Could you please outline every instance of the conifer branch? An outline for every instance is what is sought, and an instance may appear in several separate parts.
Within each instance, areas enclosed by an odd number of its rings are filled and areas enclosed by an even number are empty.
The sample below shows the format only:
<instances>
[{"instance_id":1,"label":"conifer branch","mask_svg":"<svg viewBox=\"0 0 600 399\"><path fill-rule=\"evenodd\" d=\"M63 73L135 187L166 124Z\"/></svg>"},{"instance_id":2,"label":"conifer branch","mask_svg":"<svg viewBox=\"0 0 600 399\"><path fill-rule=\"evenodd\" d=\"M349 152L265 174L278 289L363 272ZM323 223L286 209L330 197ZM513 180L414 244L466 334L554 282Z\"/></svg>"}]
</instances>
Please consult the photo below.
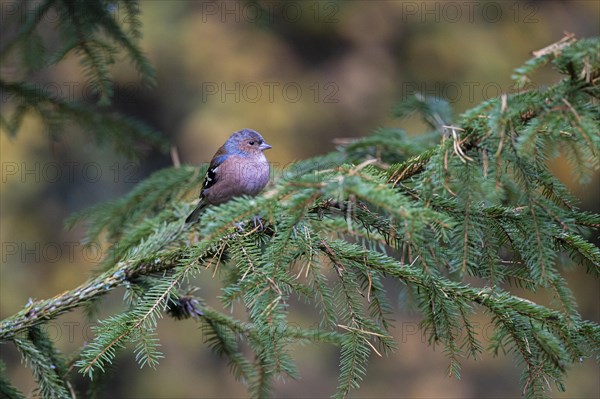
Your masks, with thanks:
<instances>
[{"instance_id":1,"label":"conifer branch","mask_svg":"<svg viewBox=\"0 0 600 399\"><path fill-rule=\"evenodd\" d=\"M115 288L124 284L128 281L132 281L141 276L149 275L174 268L180 259L186 255L185 251L179 249L166 253L160 254L160 262L155 255L148 258L125 262L76 288L46 300L31 301L26 307L16 314L3 320L0 324L0 341L11 339L19 334L35 326L42 324L86 303L106 294Z\"/></svg>"},{"instance_id":2,"label":"conifer branch","mask_svg":"<svg viewBox=\"0 0 600 399\"><path fill-rule=\"evenodd\" d=\"M69 226L83 220L89 222L88 241L104 236L110 249L98 275L75 289L46 300L34 301L0 323L0 341L14 342L31 365L41 391L47 396L69 396L68 373L58 373L46 364L65 366L50 340L40 334L40 326L74 308L86 306L117 287L125 287L127 310L99 322L94 339L84 347L76 362L80 371L91 377L115 361L118 351L133 341L137 363L154 367L160 359L157 320L166 313L178 319L196 318L203 322L210 349L228 358L232 373L246 384L252 397L270 396L275 376L296 378L297 371L289 350L292 345L325 342L340 348L337 397L345 397L360 385L372 356L395 349L392 326L387 318L395 304L384 295L387 283L406 287L423 316L420 325L432 345L442 345L449 362L448 373L459 378L461 357L479 355L484 349L474 330L473 316L481 310L490 316L495 330L488 349L491 353L510 352L522 367L522 389L526 397L547 397L549 382L562 389L567 366L583 357L600 355L600 325L581 318L567 280L559 273L563 265L581 265L594 279L600 277L600 249L588 239L590 230L600 227L600 215L577 210L577 201L549 170L548 159L562 149L582 180L600 167L596 155L600 149L598 93L600 70L600 39L566 40L545 50L514 73L517 85L543 65L551 63L566 77L551 87L492 98L455 119L447 103L418 96L397 107L399 116L418 111L433 130L413 141L400 129L378 129L373 135L356 140L342 140L337 151L295 164L297 174L276 179L264 194L254 198L241 197L205 211L199 224L190 226L182 223L194 204L184 200L204 173L192 167L169 168L155 173L118 201L98 206L70 218ZM220 299L224 307L239 307L247 314L243 321L207 306L189 290L184 296L177 292L188 278L204 271L224 282ZM319 328L291 327L289 321L295 299L302 299L319 310ZM511 291L513 286L549 292L555 301L548 307L518 297ZM26 86L1 81L2 86L29 99ZM70 105L52 103L60 113L79 112ZM484 288L467 283L469 275L483 280ZM257 214L263 218L262 229L250 222ZM0 378L0 390L12 389Z\"/></svg>"},{"instance_id":3,"label":"conifer branch","mask_svg":"<svg viewBox=\"0 0 600 399\"><path fill-rule=\"evenodd\" d=\"M39 116L52 135L58 136L63 130L63 124L68 120L75 120L85 132L94 132L99 142L108 139L118 151L132 158L141 150L140 145L152 145L167 153L169 147L160 133L138 121L98 107L110 104L113 93L112 75L109 68L119 51L124 50L132 60L143 82L150 86L154 85L154 70L139 47L140 31L139 11L135 2L128 0L116 1L111 5L102 1L74 0L45 0L34 9L15 13L19 17L26 14L27 19L9 43L0 50L0 60L4 61L20 52L23 57L18 67L25 75L41 67L58 63L72 51L80 56L80 64L89 83L99 97L99 104L85 104L72 98L54 97L30 84L25 79L14 81L0 81L0 89L8 100L0 115L0 125L9 135L15 135L20 128L25 114L34 113ZM64 46L53 54L49 54L37 32L40 23L51 9L56 13L58 33L64 41ZM130 27L126 31L111 14L111 10L122 5L127 12L125 24ZM21 2L17 7L29 7L29 2ZM107 41L107 37L114 42Z\"/></svg>"}]
</instances>

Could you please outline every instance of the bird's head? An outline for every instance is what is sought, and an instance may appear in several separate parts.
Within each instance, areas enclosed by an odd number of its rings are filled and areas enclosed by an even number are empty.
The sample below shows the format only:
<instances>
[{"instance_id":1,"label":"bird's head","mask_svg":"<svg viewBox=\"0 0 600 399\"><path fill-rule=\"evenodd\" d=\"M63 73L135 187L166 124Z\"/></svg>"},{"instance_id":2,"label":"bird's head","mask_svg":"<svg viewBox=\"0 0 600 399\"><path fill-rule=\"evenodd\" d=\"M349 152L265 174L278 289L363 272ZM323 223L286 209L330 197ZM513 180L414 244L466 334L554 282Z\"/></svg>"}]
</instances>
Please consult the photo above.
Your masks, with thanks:
<instances>
[{"instance_id":1,"label":"bird's head","mask_svg":"<svg viewBox=\"0 0 600 399\"><path fill-rule=\"evenodd\" d=\"M267 144L259 133L250 129L243 129L236 132L227 140L226 146L234 152L245 154L256 154L273 147Z\"/></svg>"}]
</instances>

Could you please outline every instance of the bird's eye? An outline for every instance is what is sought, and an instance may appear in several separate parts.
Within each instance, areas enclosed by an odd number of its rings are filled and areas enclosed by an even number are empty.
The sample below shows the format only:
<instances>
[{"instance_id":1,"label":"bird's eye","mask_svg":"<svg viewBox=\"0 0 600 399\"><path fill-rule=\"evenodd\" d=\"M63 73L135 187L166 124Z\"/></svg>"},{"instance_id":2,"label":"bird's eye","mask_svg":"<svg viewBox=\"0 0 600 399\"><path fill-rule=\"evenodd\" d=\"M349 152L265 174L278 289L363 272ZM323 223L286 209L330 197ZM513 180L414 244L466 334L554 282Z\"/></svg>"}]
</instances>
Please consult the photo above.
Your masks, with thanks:
<instances>
[{"instance_id":1,"label":"bird's eye","mask_svg":"<svg viewBox=\"0 0 600 399\"><path fill-rule=\"evenodd\" d=\"M254 141L250 141L249 144L250 145L252 146L256 143Z\"/></svg>"}]
</instances>

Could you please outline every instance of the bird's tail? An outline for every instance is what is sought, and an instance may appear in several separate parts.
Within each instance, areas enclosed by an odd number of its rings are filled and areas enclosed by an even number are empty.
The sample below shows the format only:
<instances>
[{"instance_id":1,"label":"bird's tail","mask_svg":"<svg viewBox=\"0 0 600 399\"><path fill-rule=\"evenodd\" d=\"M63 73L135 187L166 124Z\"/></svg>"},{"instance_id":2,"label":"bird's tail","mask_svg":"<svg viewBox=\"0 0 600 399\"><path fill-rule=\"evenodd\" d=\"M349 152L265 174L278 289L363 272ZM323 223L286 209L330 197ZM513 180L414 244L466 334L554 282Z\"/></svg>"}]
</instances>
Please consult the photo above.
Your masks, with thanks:
<instances>
[{"instance_id":1,"label":"bird's tail","mask_svg":"<svg viewBox=\"0 0 600 399\"><path fill-rule=\"evenodd\" d=\"M199 220L199 216L204 208L205 208L206 204L204 201L200 201L198 205L190 215L186 218L185 223L193 223Z\"/></svg>"}]
</instances>

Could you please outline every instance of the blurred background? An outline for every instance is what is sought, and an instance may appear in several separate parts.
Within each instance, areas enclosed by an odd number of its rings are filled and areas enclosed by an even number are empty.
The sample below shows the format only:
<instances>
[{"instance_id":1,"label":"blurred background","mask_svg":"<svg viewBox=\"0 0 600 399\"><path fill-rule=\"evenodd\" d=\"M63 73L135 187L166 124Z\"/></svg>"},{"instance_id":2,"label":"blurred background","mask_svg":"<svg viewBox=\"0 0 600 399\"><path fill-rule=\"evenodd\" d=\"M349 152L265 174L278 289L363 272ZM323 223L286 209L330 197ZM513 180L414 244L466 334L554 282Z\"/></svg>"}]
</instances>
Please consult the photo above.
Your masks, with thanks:
<instances>
[{"instance_id":1,"label":"blurred background","mask_svg":"<svg viewBox=\"0 0 600 399\"><path fill-rule=\"evenodd\" d=\"M400 121L390 118L395 103L416 92L446 98L458 114L486 99L512 92L511 73L535 51L562 38L565 30L581 38L600 34L600 1L471 1L467 2L389 1L221 1L140 1L144 37L142 45L157 70L158 88L150 90L141 86L133 69L125 61L116 65L115 109L140 119L167 135L184 163L197 164L209 161L213 153L233 131L246 127L258 130L273 147L267 154L274 166L282 168L291 162L334 149L332 139L364 136L381 126L403 127L411 134L419 134L425 128L416 118ZM148 149L136 163L116 154L110 146L102 146L74 127L51 139L35 117L29 116L15 139L0 133L2 168L0 216L2 241L0 319L19 311L29 299L48 298L85 282L103 254L99 244L82 245L84 225L68 232L62 227L66 217L92 205L119 198L151 172L172 164L171 156ZM461 382L446 376L447 362L440 347L430 348L417 328L420 317L399 305L395 316L398 351L382 358L373 357L364 384L351 397L428 398L493 398L520 397L519 369L510 355L493 358L486 353L478 363L465 359ZM167 317L160 322L159 333L165 358L156 370L138 368L130 352L119 357L106 390L108 398L214 398L247 397L245 387L230 376L226 361L215 356L202 343L200 324L194 321L177 322ZM275 397L329 397L337 385L338 351L323 344L294 349L302 379L276 382ZM93 97L75 57L32 77L40 89L68 99L91 101ZM78 310L48 324L48 333L67 354L93 338L89 325ZM556 398L600 398L599 368L591 358L571 368L566 393L552 392ZM565 271L584 318L600 322L600 301L597 281L587 277L579 267ZM584 187L573 179L566 162L557 157L552 167L581 200L581 209L600 210L599 175ZM9 377L28 394L34 385L30 370L24 367L12 345L1 345L0 356L7 364ZM201 295L212 305L219 294L218 284L209 276L201 278ZM121 290L102 300L100 318L121 309ZM56 22L49 18L43 24L47 48L57 47ZM560 77L548 67L537 75L536 85L552 84ZM2 78L9 81L20 77L18 68L8 63L2 64ZM297 322L305 324L317 319L314 311L301 307ZM10 1L2 1L2 20L25 17L13 14ZM483 339L491 333L484 315L477 320ZM395 287L389 287L389 296L399 295ZM121 10L114 8L115 18L122 18Z\"/></svg>"}]
</instances>

